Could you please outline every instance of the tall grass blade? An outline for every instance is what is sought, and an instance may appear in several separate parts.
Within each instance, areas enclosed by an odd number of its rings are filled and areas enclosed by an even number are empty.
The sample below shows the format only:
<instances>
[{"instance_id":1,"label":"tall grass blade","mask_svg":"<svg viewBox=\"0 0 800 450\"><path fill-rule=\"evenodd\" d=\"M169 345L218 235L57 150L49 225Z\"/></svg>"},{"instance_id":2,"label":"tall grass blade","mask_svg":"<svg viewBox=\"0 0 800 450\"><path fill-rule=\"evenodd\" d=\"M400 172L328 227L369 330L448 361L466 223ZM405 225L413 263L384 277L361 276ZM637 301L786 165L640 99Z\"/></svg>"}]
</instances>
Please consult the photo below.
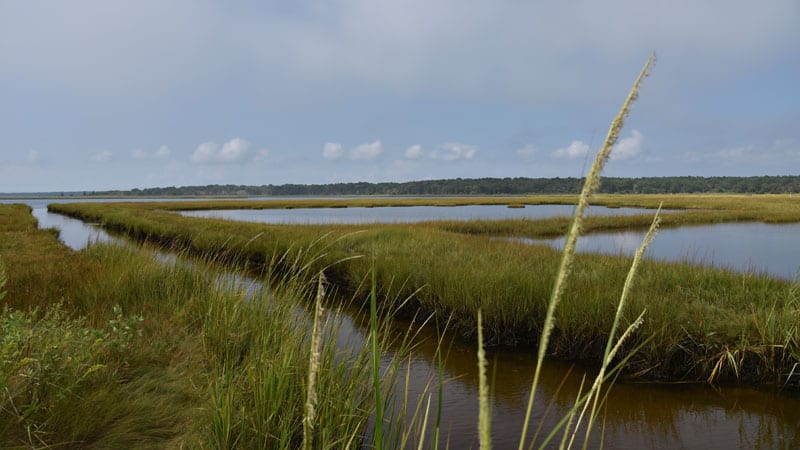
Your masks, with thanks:
<instances>
[{"instance_id":1,"label":"tall grass blade","mask_svg":"<svg viewBox=\"0 0 800 450\"><path fill-rule=\"evenodd\" d=\"M588 205L590 197L598 190L602 171L611 154L612 149L618 139L631 106L638 96L639 87L643 79L648 76L655 61L655 53L653 53L644 66L636 79L617 116L612 122L603 145L597 154L593 164L587 176L579 197L573 220L568 233L555 283L548 306L539 343L537 362L530 395L519 443L519 450L523 450L524 446L537 387L551 332L554 326L555 311L561 299L567 278L570 274L578 237L581 233L584 211Z\"/></svg>"},{"instance_id":2,"label":"tall grass blade","mask_svg":"<svg viewBox=\"0 0 800 450\"><path fill-rule=\"evenodd\" d=\"M420 433L420 437L418 445L418 450L422 450L424 447L424 443L430 408L431 397L429 394L428 397L424 417L422 423L422 428Z\"/></svg>"}]
</instances>

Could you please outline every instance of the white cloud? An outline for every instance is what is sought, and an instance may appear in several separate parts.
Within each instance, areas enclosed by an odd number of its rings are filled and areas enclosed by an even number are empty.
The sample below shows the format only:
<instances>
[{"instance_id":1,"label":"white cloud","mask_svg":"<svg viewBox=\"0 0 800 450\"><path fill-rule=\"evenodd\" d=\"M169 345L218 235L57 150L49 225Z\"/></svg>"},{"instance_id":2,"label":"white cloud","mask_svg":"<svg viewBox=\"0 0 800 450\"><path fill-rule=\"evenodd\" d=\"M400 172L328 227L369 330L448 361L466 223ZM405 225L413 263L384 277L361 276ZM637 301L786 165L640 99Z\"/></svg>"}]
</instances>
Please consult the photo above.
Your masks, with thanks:
<instances>
[{"instance_id":1,"label":"white cloud","mask_svg":"<svg viewBox=\"0 0 800 450\"><path fill-rule=\"evenodd\" d=\"M573 140L568 147L560 148L552 152L552 157L557 158L563 158L572 159L584 157L588 152L590 148L589 145L579 140Z\"/></svg>"},{"instance_id":2,"label":"white cloud","mask_svg":"<svg viewBox=\"0 0 800 450\"><path fill-rule=\"evenodd\" d=\"M382 145L380 140L377 140L371 143L366 143L359 145L350 151L350 159L355 160L371 160L377 158L382 152Z\"/></svg>"},{"instance_id":3,"label":"white cloud","mask_svg":"<svg viewBox=\"0 0 800 450\"><path fill-rule=\"evenodd\" d=\"M137 148L131 152L132 157L135 159L146 159L148 156L146 151L140 148Z\"/></svg>"},{"instance_id":4,"label":"white cloud","mask_svg":"<svg viewBox=\"0 0 800 450\"><path fill-rule=\"evenodd\" d=\"M40 161L41 157L40 153L36 150L29 150L27 153L26 158L29 163L35 163L39 161Z\"/></svg>"},{"instance_id":5,"label":"white cloud","mask_svg":"<svg viewBox=\"0 0 800 450\"><path fill-rule=\"evenodd\" d=\"M332 160L339 159L343 154L343 152L341 144L328 142L324 144L323 149L323 156L325 159Z\"/></svg>"},{"instance_id":6,"label":"white cloud","mask_svg":"<svg viewBox=\"0 0 800 450\"><path fill-rule=\"evenodd\" d=\"M242 138L235 138L223 144L221 148L216 144L212 142L203 143L198 146L191 157L191 161L198 164L231 164L243 162L246 159L250 143Z\"/></svg>"},{"instance_id":7,"label":"white cloud","mask_svg":"<svg viewBox=\"0 0 800 450\"><path fill-rule=\"evenodd\" d=\"M534 159L538 151L537 147L531 144L525 146L516 150L516 154L523 159L530 160Z\"/></svg>"},{"instance_id":8,"label":"white cloud","mask_svg":"<svg viewBox=\"0 0 800 450\"><path fill-rule=\"evenodd\" d=\"M422 157L422 147L419 145L414 145L410 147L408 147L405 151L405 158L408 159L418 159Z\"/></svg>"},{"instance_id":9,"label":"white cloud","mask_svg":"<svg viewBox=\"0 0 800 450\"><path fill-rule=\"evenodd\" d=\"M473 145L457 143L447 143L439 145L432 153L431 157L438 160L451 161L463 159L472 159L475 155L477 151L477 147Z\"/></svg>"},{"instance_id":10,"label":"white cloud","mask_svg":"<svg viewBox=\"0 0 800 450\"><path fill-rule=\"evenodd\" d=\"M611 159L620 160L625 160L633 158L637 156L641 153L643 141L643 135L637 130L632 130L632 135L628 137L619 140L612 150L610 157Z\"/></svg>"},{"instance_id":11,"label":"white cloud","mask_svg":"<svg viewBox=\"0 0 800 450\"><path fill-rule=\"evenodd\" d=\"M154 157L160 159L168 158L171 154L171 150L168 146L164 145L162 145L154 152Z\"/></svg>"},{"instance_id":12,"label":"white cloud","mask_svg":"<svg viewBox=\"0 0 800 450\"><path fill-rule=\"evenodd\" d=\"M106 163L111 161L113 157L112 153L108 151L103 151L98 153L91 156L90 160L95 162Z\"/></svg>"},{"instance_id":13,"label":"white cloud","mask_svg":"<svg viewBox=\"0 0 800 450\"><path fill-rule=\"evenodd\" d=\"M217 156L217 161L225 163L234 163L243 161L246 155L250 145L248 141L240 138L234 138L223 145L223 146Z\"/></svg>"},{"instance_id":14,"label":"white cloud","mask_svg":"<svg viewBox=\"0 0 800 450\"><path fill-rule=\"evenodd\" d=\"M208 163L212 161L216 152L218 147L215 143L211 142L207 142L199 145L194 152L191 157L191 161L195 163Z\"/></svg>"}]
</instances>

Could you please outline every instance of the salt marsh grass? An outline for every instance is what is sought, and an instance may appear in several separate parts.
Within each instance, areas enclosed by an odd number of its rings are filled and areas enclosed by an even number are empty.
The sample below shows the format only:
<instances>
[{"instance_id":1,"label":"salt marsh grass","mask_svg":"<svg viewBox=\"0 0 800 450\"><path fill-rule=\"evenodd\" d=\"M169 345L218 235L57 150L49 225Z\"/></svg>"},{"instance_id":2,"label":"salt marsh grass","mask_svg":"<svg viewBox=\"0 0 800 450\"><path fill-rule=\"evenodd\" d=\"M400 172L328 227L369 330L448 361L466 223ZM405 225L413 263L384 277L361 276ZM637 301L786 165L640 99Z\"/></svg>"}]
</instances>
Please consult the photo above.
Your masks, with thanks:
<instances>
[{"instance_id":1,"label":"salt marsh grass","mask_svg":"<svg viewBox=\"0 0 800 450\"><path fill-rule=\"evenodd\" d=\"M321 315L322 291L300 280L283 277L269 289L252 292L219 271L220 256L166 260L147 248L96 244L78 253L67 249L48 258L40 252L62 247L50 233L36 229L26 208L2 206L0 216L7 216L2 229L1 261L35 261L43 266L31 276L18 266L8 271L0 287L5 303L0 319L3 359L0 368L0 441L7 445L29 447L65 446L75 448L260 448L354 448L370 441L365 430L375 408L375 396L389 402L391 383L370 384L373 352L383 354L388 337L375 340L375 351L352 345L338 345L336 336L343 316L335 310ZM306 314L301 306L315 293L319 294L315 314ZM384 335L385 315L376 315L373 325L376 335ZM53 283L59 283L58 303L53 303ZM283 255L284 259L303 261L314 258ZM402 347L394 347L398 359L404 356Z\"/></svg>"},{"instance_id":2,"label":"salt marsh grass","mask_svg":"<svg viewBox=\"0 0 800 450\"><path fill-rule=\"evenodd\" d=\"M283 273L293 272L292 267L303 267L307 277L324 269L329 282L344 292L357 292L374 264L379 299L394 296L411 299L399 313L408 315L417 310L451 318L451 331L475 340L475 312L482 310L486 343L521 346L537 342L560 258L559 253L547 247L490 239L484 233L466 234L436 227L391 225L353 226L281 226L181 217L171 213L123 204L87 204L51 205L52 209L95 222L137 238L195 253L225 255L226 262ZM637 334L648 339L629 363L628 371L650 379L707 380L722 351L737 349L749 353L760 346L785 345L786 339L797 341L797 302L789 302L792 283L760 275L742 274L680 263L664 263L644 260L630 295L631 310L648 309L648 319ZM556 317L557 328L548 353L600 362L604 349L595 343L606 341L614 312L629 264L628 258L612 255L575 255L574 270ZM715 382L796 383L786 377L795 361L787 352L793 347L775 347L778 353L766 367L764 358L746 358L739 373L726 366L715 375ZM275 257L312 247L321 249L304 261ZM757 324L770 323L770 328L784 330L781 339L762 341L777 333L760 333ZM649 227L653 216L634 219ZM662 226L669 226L672 214L662 215ZM559 222L553 233L565 230L568 224ZM597 218L586 219L583 229L589 229ZM742 206L745 214L750 204L733 202ZM369 298L366 290L356 298ZM365 258L347 259L360 254ZM386 288L394 283L391 294Z\"/></svg>"}]
</instances>

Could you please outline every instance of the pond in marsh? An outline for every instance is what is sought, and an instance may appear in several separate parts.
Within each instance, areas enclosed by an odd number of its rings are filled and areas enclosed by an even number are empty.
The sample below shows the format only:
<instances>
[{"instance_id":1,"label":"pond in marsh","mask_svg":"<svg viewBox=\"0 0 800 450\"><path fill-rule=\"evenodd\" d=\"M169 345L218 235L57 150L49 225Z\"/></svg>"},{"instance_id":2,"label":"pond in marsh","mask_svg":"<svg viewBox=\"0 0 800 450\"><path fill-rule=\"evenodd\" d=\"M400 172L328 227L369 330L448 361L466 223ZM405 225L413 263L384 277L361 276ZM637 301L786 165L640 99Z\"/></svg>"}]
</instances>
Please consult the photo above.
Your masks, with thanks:
<instances>
[{"instance_id":1,"label":"pond in marsh","mask_svg":"<svg viewBox=\"0 0 800 450\"><path fill-rule=\"evenodd\" d=\"M660 229L645 254L655 260L682 261L743 272L764 273L786 279L794 279L800 268L800 224L726 223L719 224ZM579 237L577 251L633 255L640 246L646 231L625 231L627 232L595 233ZM558 249L564 246L564 238L542 240L521 238L509 238L514 241L532 244L546 244Z\"/></svg>"},{"instance_id":2,"label":"pond in marsh","mask_svg":"<svg viewBox=\"0 0 800 450\"><path fill-rule=\"evenodd\" d=\"M604 448L656 449L669 448L701 449L766 448L800 448L800 397L796 394L733 388L713 389L703 385L666 385L617 383L611 391L605 411ZM441 447L449 440L450 448L478 448L477 423L477 365L475 347L456 340L443 343L449 350L443 367L442 428ZM533 351L488 350L489 373L496 373L491 399L494 448L516 448L521 429L535 364ZM592 372L579 367L570 370L570 365L550 360L546 365L533 410L531 436L540 422L546 431L553 427L572 403L579 389L582 374ZM421 340L410 356L409 394L413 403L436 372L437 335L432 328L421 330ZM64 218L62 223L44 222L45 226L75 226L72 247L81 249L92 236L97 240L114 239L95 227ZM364 343L366 334L363 317L351 310L340 331L341 342ZM601 432L595 431L588 448L600 447ZM397 333L405 332L408 322L396 321ZM432 412L436 409L436 387L427 392L432 394ZM431 442L429 433L425 443ZM47 217L39 216L42 223Z\"/></svg>"},{"instance_id":3,"label":"pond in marsh","mask_svg":"<svg viewBox=\"0 0 800 450\"><path fill-rule=\"evenodd\" d=\"M182 215L190 217L217 218L250 222L285 224L354 224L377 223L408 223L439 220L459 220L536 219L560 216L572 216L573 205L528 205L523 208L510 208L505 205L466 205L464 206L418 206L384 207L314 208L272 209L213 210L181 211ZM592 216L655 214L655 210L639 208L609 208L597 206L592 206L587 209L587 215Z\"/></svg>"}]
</instances>

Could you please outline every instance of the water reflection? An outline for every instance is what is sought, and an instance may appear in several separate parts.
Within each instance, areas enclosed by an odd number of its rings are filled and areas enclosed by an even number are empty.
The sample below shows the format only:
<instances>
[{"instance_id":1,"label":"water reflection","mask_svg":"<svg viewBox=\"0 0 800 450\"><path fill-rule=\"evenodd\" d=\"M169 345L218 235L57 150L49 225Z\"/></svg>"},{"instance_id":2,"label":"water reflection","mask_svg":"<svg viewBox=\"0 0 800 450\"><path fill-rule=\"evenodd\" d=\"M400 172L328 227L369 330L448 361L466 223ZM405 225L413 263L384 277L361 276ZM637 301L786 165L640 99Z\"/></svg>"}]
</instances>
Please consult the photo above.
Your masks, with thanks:
<instances>
[{"instance_id":1,"label":"water reflection","mask_svg":"<svg viewBox=\"0 0 800 450\"><path fill-rule=\"evenodd\" d=\"M122 243L122 239L113 237L97 226L84 223L84 222L61 215L48 212L46 208L37 207L32 210L32 214L36 217L40 228L56 228L60 231L59 236L60 240L72 249L79 250L85 247L92 242L105 242Z\"/></svg>"},{"instance_id":2,"label":"water reflection","mask_svg":"<svg viewBox=\"0 0 800 450\"><path fill-rule=\"evenodd\" d=\"M463 220L534 219L572 215L574 206L570 205L528 205L523 208L510 208L504 205L466 205L445 207L436 206L373 207L321 208L269 209L218 210L182 211L182 215L190 217L217 218L250 222L282 224L353 224L376 223L408 223L438 220ZM653 214L653 210L637 208L607 208L593 205L587 211L590 216Z\"/></svg>"},{"instance_id":3,"label":"water reflection","mask_svg":"<svg viewBox=\"0 0 800 450\"><path fill-rule=\"evenodd\" d=\"M602 432L605 448L654 449L676 448L701 449L800 448L800 397L780 392L733 388L713 389L704 385L673 385L641 384L620 382L613 386L607 401L604 433L598 428L593 431L588 448L600 448ZM491 396L493 441L495 448L517 448L535 364L533 352L489 349L489 374L495 373L495 380ZM449 437L451 448L478 448L477 361L474 347L454 341L444 366L443 427L442 447ZM570 409L580 388L581 378L585 375L590 381L595 374L592 370L556 361L549 361L544 367L532 419L534 431L540 422L543 430L537 442L541 443L544 437ZM429 380L435 372L436 334L431 330L423 332L423 341L412 354L411 380ZM423 393L423 383L413 383L410 389L411 396ZM582 443L582 430L576 439ZM429 442L433 435L428 435L425 442Z\"/></svg>"},{"instance_id":4,"label":"water reflection","mask_svg":"<svg viewBox=\"0 0 800 450\"><path fill-rule=\"evenodd\" d=\"M684 261L714 267L727 268L742 272L763 272L786 279L794 279L800 267L800 254L796 253L800 246L800 224L727 223L721 224L661 229L645 254L650 258L674 261ZM645 235L645 231L590 234L579 238L577 249L582 252L593 252L632 255L638 249ZM512 240L534 244L546 244L559 249L563 247L564 238L541 240L512 238Z\"/></svg>"}]
</instances>

